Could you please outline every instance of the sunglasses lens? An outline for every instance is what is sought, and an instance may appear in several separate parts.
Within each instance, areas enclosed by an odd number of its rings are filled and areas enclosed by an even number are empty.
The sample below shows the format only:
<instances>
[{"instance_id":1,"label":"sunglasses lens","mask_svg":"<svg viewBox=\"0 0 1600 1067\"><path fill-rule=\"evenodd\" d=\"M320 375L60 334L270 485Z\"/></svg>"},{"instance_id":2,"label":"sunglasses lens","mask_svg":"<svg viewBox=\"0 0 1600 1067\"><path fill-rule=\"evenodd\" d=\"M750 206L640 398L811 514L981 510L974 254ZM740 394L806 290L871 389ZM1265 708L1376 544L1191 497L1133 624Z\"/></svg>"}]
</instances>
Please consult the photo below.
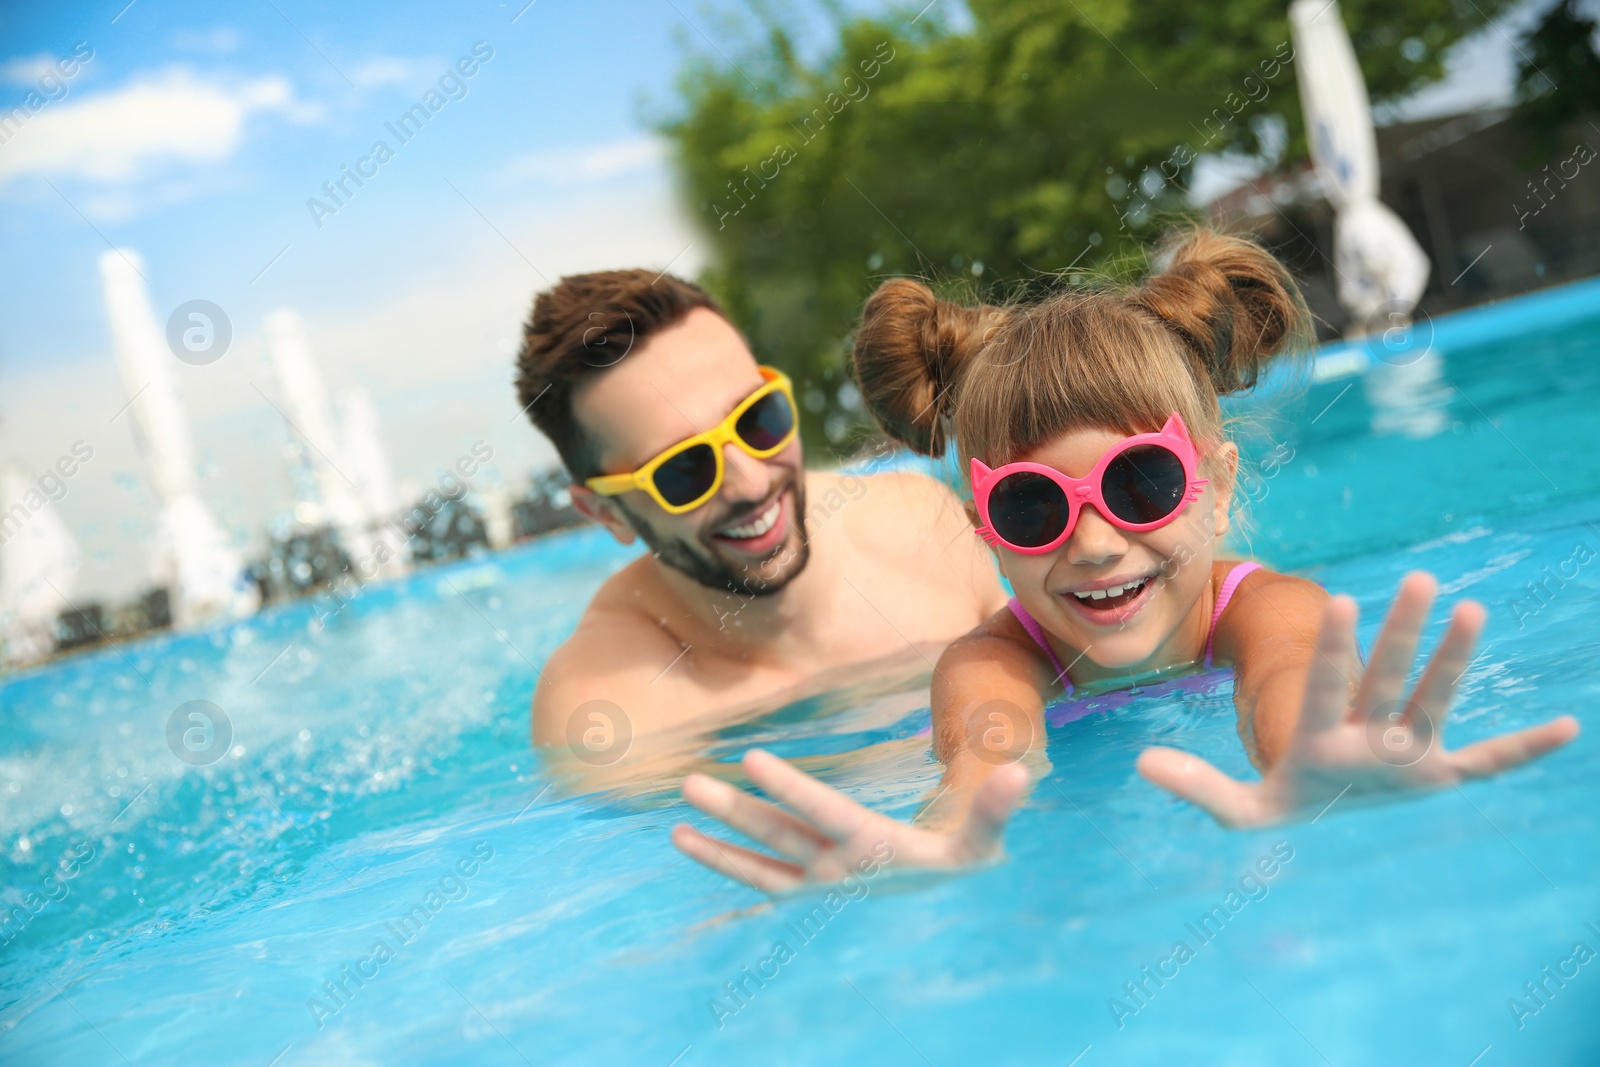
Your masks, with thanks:
<instances>
[{"instance_id":1,"label":"sunglasses lens","mask_svg":"<svg viewBox=\"0 0 1600 1067\"><path fill-rule=\"evenodd\" d=\"M1106 505L1116 518L1130 524L1146 524L1160 521L1177 511L1185 494L1187 480L1182 461L1172 451L1157 445L1139 445L1121 452L1105 470L1101 488Z\"/></svg>"},{"instance_id":2,"label":"sunglasses lens","mask_svg":"<svg viewBox=\"0 0 1600 1067\"><path fill-rule=\"evenodd\" d=\"M988 507L990 526L1007 543L1024 548L1041 547L1056 539L1066 529L1070 511L1068 500L1060 487L1046 476L1032 472L1017 472L1002 478L990 492Z\"/></svg>"},{"instance_id":3,"label":"sunglasses lens","mask_svg":"<svg viewBox=\"0 0 1600 1067\"><path fill-rule=\"evenodd\" d=\"M699 443L675 455L656 469L653 476L655 486L665 500L674 507L681 507L694 502L710 491L716 480L716 454L708 444Z\"/></svg>"},{"instance_id":4,"label":"sunglasses lens","mask_svg":"<svg viewBox=\"0 0 1600 1067\"><path fill-rule=\"evenodd\" d=\"M780 391L774 390L751 405L740 417L735 426L736 433L747 446L759 452L769 451L776 448L791 433L795 424L794 413L786 395Z\"/></svg>"}]
</instances>

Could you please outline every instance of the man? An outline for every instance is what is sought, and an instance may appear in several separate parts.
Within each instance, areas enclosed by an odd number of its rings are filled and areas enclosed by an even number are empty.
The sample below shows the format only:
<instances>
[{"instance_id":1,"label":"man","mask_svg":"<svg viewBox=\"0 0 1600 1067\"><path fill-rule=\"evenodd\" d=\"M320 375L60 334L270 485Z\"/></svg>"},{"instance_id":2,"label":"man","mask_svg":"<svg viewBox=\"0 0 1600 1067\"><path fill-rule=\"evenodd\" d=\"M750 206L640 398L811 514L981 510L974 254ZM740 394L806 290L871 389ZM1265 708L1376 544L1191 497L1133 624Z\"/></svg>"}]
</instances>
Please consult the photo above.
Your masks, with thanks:
<instances>
[{"instance_id":1,"label":"man","mask_svg":"<svg viewBox=\"0 0 1600 1067\"><path fill-rule=\"evenodd\" d=\"M573 478L573 505L625 545L641 539L649 550L602 584L569 639L545 663L533 702L533 740L602 767L674 736L819 684L821 676L848 667L913 655L930 666L943 647L1005 604L993 563L953 493L933 479L905 472L862 476L805 470L790 384L777 372L759 366L744 339L704 290L669 275L625 269L569 277L536 298L518 358L519 401L557 449Z\"/></svg>"}]
</instances>

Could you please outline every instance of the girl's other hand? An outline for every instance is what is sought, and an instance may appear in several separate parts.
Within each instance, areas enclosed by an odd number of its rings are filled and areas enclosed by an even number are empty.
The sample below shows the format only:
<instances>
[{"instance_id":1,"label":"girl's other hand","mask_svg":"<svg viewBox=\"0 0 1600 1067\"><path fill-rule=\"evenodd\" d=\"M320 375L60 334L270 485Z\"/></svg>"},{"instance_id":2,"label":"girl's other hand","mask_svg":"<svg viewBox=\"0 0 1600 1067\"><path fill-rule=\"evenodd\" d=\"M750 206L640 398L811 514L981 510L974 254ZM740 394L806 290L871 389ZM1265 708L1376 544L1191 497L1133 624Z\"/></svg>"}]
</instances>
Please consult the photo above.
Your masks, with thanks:
<instances>
[{"instance_id":1,"label":"girl's other hand","mask_svg":"<svg viewBox=\"0 0 1600 1067\"><path fill-rule=\"evenodd\" d=\"M874 812L772 754L753 748L743 757L743 767L752 782L783 805L771 803L705 774L691 774L682 785L683 798L699 810L775 851L775 856L713 838L681 822L671 835L678 848L703 865L773 896L834 884L884 866L892 873L935 870L956 871L1000 858L1005 827L1028 781L1028 772L1016 763L997 768L975 789L968 812L949 832L920 828Z\"/></svg>"},{"instance_id":2,"label":"girl's other hand","mask_svg":"<svg viewBox=\"0 0 1600 1067\"><path fill-rule=\"evenodd\" d=\"M1573 740L1580 728L1571 715L1447 752L1442 743L1442 728L1457 685L1468 666L1487 614L1481 605L1467 600L1455 606L1447 632L1409 696L1405 686L1436 592L1436 581L1424 572L1405 577L1374 649L1372 662L1362 678L1355 632L1359 611L1350 597L1334 597L1328 602L1293 738L1259 783L1239 783L1199 757L1171 749L1151 747L1139 756L1138 769L1148 780L1199 806L1228 827L1260 826L1318 814L1347 794L1353 800L1449 786L1519 766ZM1361 680L1351 700L1352 678Z\"/></svg>"}]
</instances>

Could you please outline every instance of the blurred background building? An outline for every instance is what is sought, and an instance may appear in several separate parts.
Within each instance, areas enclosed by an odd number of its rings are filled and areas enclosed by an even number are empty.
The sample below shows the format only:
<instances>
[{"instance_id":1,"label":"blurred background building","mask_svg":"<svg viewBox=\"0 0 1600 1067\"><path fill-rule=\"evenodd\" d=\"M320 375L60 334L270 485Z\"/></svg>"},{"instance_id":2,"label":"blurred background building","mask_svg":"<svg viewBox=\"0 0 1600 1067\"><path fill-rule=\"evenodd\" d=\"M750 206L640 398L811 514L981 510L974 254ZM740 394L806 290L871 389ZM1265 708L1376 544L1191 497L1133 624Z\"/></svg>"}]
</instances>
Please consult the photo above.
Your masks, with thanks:
<instances>
[{"instance_id":1,"label":"blurred background building","mask_svg":"<svg viewBox=\"0 0 1600 1067\"><path fill-rule=\"evenodd\" d=\"M1382 180L1380 194L1419 239L1433 267L1421 305L1430 312L1442 312L1600 273L1600 169L1581 162L1600 149L1600 134L1586 118L1575 119L1556 130L1567 150L1554 156L1537 150L1536 136L1517 120L1516 109L1501 107L1395 124L1377 130ZM1312 168L1302 166L1257 177L1207 203L1207 211L1218 225L1247 228L1261 235L1296 267L1325 337L1344 334L1349 318L1335 297L1336 281L1331 267L1333 211Z\"/></svg>"},{"instance_id":2,"label":"blurred background building","mask_svg":"<svg viewBox=\"0 0 1600 1067\"><path fill-rule=\"evenodd\" d=\"M1442 312L1600 273L1600 168L1588 166L1600 148L1600 62L1595 46L1596 23L1569 1L1550 5L1515 51L1518 59L1517 104L1482 107L1380 126L1375 133L1380 197L1419 240L1431 266L1421 303L1429 312ZM1211 223L1256 232L1296 267L1325 337L1342 335L1352 328L1351 316L1338 300L1334 232L1335 203L1326 174L1308 160L1289 161L1204 202ZM1306 4L1319 13L1325 4Z\"/></svg>"}]
</instances>

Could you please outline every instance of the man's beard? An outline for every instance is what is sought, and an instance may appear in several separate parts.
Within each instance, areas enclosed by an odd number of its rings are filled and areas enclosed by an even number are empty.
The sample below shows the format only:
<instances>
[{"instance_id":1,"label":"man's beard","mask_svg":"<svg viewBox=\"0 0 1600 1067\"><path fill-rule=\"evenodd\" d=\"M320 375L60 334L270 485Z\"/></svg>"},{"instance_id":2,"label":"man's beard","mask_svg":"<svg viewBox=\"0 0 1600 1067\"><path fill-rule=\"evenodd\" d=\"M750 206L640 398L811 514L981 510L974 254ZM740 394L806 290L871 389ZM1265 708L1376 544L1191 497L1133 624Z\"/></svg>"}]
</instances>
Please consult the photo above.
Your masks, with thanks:
<instances>
[{"instance_id":1,"label":"man's beard","mask_svg":"<svg viewBox=\"0 0 1600 1067\"><path fill-rule=\"evenodd\" d=\"M805 488L803 475L794 479L779 495L793 489L793 516L791 533L769 558L758 563L732 567L703 542L664 537L635 515L623 509L630 525L661 562L707 588L747 597L769 596L778 592L803 571L809 559L809 541L805 524ZM800 540L797 548L790 548L795 533Z\"/></svg>"}]
</instances>

